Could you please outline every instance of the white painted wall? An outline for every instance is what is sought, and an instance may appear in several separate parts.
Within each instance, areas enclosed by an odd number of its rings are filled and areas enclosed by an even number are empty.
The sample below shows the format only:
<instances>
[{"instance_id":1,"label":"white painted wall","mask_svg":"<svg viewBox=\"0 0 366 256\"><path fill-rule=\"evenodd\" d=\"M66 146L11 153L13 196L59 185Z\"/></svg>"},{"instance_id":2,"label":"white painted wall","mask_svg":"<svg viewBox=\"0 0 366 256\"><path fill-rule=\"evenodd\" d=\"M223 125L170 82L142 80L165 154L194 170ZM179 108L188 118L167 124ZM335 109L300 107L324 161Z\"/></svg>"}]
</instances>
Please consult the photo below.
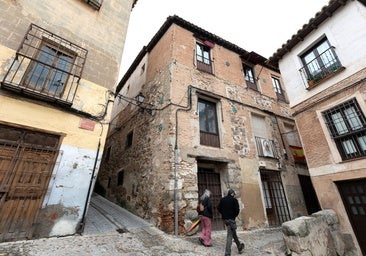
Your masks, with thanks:
<instances>
[{"instance_id":1,"label":"white painted wall","mask_svg":"<svg viewBox=\"0 0 366 256\"><path fill-rule=\"evenodd\" d=\"M87 199L89 187L97 152L93 150L84 149L72 146L62 145L60 149L60 153L50 181L49 186L42 208L46 208L53 205L62 205L63 207L68 213L55 220L55 223L49 236L61 236L73 234L76 232L77 225L82 219L85 206L85 202ZM94 175L96 176L98 172L99 166L101 160L102 152L99 153L96 169ZM94 186L94 180L92 187Z\"/></svg>"},{"instance_id":2,"label":"white painted wall","mask_svg":"<svg viewBox=\"0 0 366 256\"><path fill-rule=\"evenodd\" d=\"M324 22L315 30L281 59L279 65L284 83L289 99L291 108L310 97L316 94L335 83L348 77L358 71L366 67L366 49L365 45L366 41L366 7L357 1L347 1L346 6L342 7L328 20ZM335 47L336 53L341 63L346 69L333 77L323 82L311 90L306 90L304 82L301 77L299 70L303 67L299 56L311 47L314 42L325 34L331 45Z\"/></svg>"}]
</instances>

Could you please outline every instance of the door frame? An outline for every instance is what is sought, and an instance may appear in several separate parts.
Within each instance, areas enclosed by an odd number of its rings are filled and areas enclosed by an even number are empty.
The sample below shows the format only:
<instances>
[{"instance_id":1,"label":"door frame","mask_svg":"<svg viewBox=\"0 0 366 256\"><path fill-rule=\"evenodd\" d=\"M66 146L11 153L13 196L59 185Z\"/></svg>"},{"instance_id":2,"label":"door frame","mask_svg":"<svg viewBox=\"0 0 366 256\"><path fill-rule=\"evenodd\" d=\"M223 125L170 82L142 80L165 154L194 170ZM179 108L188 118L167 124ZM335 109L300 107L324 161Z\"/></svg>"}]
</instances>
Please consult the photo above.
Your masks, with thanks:
<instances>
[{"instance_id":1,"label":"door frame","mask_svg":"<svg viewBox=\"0 0 366 256\"><path fill-rule=\"evenodd\" d=\"M358 202L359 198L358 195L361 195L361 199L362 198L366 198L366 179L365 178L361 179L358 179L341 181L337 181L336 184L350 223L351 223L352 228L357 240L361 250L364 255L366 255L366 202L363 203L363 199ZM353 215L362 215L364 220L359 221ZM352 189L350 185L362 185L357 189ZM354 203L349 203L350 196L352 197L351 200ZM353 191L346 191L349 187ZM356 206L356 209L352 208ZM360 214L360 210L362 210ZM362 191L363 193L359 192Z\"/></svg>"}]
</instances>

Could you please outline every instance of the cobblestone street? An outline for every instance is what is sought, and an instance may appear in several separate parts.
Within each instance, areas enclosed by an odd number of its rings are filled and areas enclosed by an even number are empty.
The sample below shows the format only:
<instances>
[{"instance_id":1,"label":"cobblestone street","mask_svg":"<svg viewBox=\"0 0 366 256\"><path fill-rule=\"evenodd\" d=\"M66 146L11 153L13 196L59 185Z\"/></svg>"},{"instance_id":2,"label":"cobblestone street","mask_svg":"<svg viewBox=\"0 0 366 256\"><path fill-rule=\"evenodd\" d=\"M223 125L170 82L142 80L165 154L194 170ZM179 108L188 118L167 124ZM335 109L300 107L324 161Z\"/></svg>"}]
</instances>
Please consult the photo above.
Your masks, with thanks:
<instances>
[{"instance_id":1,"label":"cobblestone street","mask_svg":"<svg viewBox=\"0 0 366 256\"><path fill-rule=\"evenodd\" d=\"M224 255L226 239L226 231L214 231L212 235L213 239L213 247L205 247L199 244L198 239L198 234L191 236L180 236L168 235L141 219L131 214L125 210L109 202L98 195L94 195L88 213L86 226L83 235L78 235L63 237L11 242L0 244L0 256L66 256L110 256L119 255L150 256L167 255L172 256L176 255L197 256L220 256ZM242 255L254 256L255 255L284 255L285 249L281 231L278 227L277 229L264 229L252 231L244 231L238 232L239 239L245 242L246 247ZM233 243L232 255L238 255L238 251Z\"/></svg>"}]
</instances>

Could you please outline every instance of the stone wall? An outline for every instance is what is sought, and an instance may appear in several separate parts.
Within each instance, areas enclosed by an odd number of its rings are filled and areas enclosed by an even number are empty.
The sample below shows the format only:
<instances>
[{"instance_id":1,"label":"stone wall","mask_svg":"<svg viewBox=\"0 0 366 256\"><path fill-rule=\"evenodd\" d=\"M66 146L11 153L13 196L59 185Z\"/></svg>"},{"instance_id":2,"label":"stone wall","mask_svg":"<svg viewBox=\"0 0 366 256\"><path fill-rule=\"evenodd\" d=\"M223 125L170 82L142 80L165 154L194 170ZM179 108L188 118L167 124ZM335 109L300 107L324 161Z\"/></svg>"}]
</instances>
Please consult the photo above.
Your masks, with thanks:
<instances>
[{"instance_id":1,"label":"stone wall","mask_svg":"<svg viewBox=\"0 0 366 256\"><path fill-rule=\"evenodd\" d=\"M320 211L309 216L303 216L293 220L286 222L282 224L282 230L286 247L287 247L287 255L296 256L310 256L314 255L319 256L354 256L358 255L357 251L350 235L341 233L339 229L339 220L334 210L326 210Z\"/></svg>"}]
</instances>

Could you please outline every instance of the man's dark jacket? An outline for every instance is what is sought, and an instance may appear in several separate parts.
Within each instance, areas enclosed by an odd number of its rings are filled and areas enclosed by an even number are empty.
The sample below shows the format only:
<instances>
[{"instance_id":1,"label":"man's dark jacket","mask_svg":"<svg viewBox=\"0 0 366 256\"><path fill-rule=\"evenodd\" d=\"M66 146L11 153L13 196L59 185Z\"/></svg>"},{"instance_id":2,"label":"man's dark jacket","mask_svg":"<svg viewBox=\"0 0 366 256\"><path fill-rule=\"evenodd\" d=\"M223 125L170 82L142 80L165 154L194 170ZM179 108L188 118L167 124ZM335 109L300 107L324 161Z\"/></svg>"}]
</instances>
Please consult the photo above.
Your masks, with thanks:
<instances>
[{"instance_id":1,"label":"man's dark jacket","mask_svg":"<svg viewBox=\"0 0 366 256\"><path fill-rule=\"evenodd\" d=\"M230 195L227 195L221 199L219 204L217 208L218 208L218 210L221 214L222 215L222 219L228 219L235 220L235 219L238 215L240 211L239 206L238 200L234 197Z\"/></svg>"}]
</instances>

